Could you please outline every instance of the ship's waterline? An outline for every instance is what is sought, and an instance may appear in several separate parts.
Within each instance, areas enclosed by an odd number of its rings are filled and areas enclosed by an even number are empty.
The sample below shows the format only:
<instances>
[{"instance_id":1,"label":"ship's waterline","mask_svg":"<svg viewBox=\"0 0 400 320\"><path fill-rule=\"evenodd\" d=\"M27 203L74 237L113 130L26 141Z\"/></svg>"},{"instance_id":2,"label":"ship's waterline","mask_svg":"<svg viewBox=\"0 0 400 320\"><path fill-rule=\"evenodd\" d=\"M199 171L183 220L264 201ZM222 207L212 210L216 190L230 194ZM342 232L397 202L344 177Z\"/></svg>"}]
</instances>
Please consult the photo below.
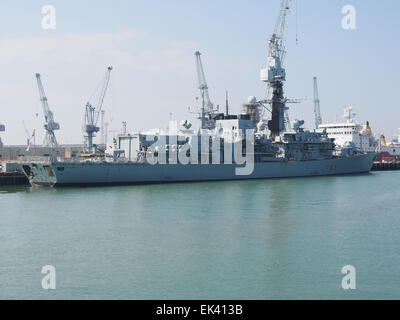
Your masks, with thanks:
<instances>
[{"instance_id":1,"label":"ship's waterline","mask_svg":"<svg viewBox=\"0 0 400 320\"><path fill-rule=\"evenodd\" d=\"M335 158L322 160L304 161L274 161L259 163L253 163L253 171L247 175L237 175L238 169L244 169L237 165L214 165L210 164L206 165L156 164L157 165L127 163L87 162L62 162L36 163L24 165L24 169L34 185L51 186L65 186L123 184L140 184L174 182L192 182L234 180L244 180L278 178L350 174L370 172L376 154L364 154L345 158Z\"/></svg>"}]
</instances>

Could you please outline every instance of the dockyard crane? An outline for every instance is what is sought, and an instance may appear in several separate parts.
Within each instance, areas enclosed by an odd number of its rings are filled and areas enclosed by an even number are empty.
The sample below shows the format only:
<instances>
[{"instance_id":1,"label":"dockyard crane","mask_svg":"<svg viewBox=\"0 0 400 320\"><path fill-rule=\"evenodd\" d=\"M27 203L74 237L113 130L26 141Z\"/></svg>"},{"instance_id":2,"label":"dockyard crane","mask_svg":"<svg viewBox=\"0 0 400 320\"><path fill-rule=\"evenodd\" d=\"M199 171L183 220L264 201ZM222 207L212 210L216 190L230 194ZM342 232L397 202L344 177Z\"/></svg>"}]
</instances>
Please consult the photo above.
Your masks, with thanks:
<instances>
[{"instance_id":1,"label":"dockyard crane","mask_svg":"<svg viewBox=\"0 0 400 320\"><path fill-rule=\"evenodd\" d=\"M269 41L269 53L267 63L261 70L260 75L262 81L268 84L266 100L261 103L267 103L272 105L272 118L268 123L268 127L271 132L271 136L273 139L278 136L285 128L285 124L288 120L285 121L285 114L287 110L286 104L288 100L284 98L283 84L286 80L286 71L283 65L286 53L285 44L286 40L285 35L288 15L290 8L289 6L290 0L282 0L278 19L275 26L274 32ZM270 98L271 90L272 92L272 98Z\"/></svg>"},{"instance_id":2,"label":"dockyard crane","mask_svg":"<svg viewBox=\"0 0 400 320\"><path fill-rule=\"evenodd\" d=\"M199 89L201 93L202 101L201 119L202 123L202 129L215 129L215 122L212 118L212 116L216 111L213 104L210 99L208 85L206 79L204 70L201 58L201 54L198 50L195 54L196 65L199 84Z\"/></svg>"},{"instance_id":3,"label":"dockyard crane","mask_svg":"<svg viewBox=\"0 0 400 320\"><path fill-rule=\"evenodd\" d=\"M32 135L29 131L29 130L26 125L25 121L22 121L23 126L25 131L26 137L26 145L29 146L30 140L32 136Z\"/></svg>"},{"instance_id":4,"label":"dockyard crane","mask_svg":"<svg viewBox=\"0 0 400 320\"><path fill-rule=\"evenodd\" d=\"M101 145L105 146L106 145L105 140L105 110L102 110L101 113L101 125L100 129L101 135Z\"/></svg>"},{"instance_id":5,"label":"dockyard crane","mask_svg":"<svg viewBox=\"0 0 400 320\"><path fill-rule=\"evenodd\" d=\"M2 124L0 124L0 132L4 132L5 130L5 126ZM3 147L3 143L0 137L0 148Z\"/></svg>"},{"instance_id":6,"label":"dockyard crane","mask_svg":"<svg viewBox=\"0 0 400 320\"><path fill-rule=\"evenodd\" d=\"M46 131L45 139L44 142L44 146L51 147L49 148L54 148L58 146L58 143L54 131L61 129L59 123L55 122L53 113L50 109L48 104L48 100L45 93L41 80L41 76L38 72L36 75L37 83L39 91L40 99L44 111L45 123L44 127Z\"/></svg>"},{"instance_id":7,"label":"dockyard crane","mask_svg":"<svg viewBox=\"0 0 400 320\"><path fill-rule=\"evenodd\" d=\"M102 109L105 97L108 87L110 79L111 72L113 68L112 67L108 67L104 78L102 82L101 88L97 102L94 104L90 102L87 102L85 112L85 129L86 133L87 145L88 152L94 154L97 152L96 147L93 143L93 139L96 133L100 131L100 129L97 125Z\"/></svg>"},{"instance_id":8,"label":"dockyard crane","mask_svg":"<svg viewBox=\"0 0 400 320\"><path fill-rule=\"evenodd\" d=\"M315 123L315 127L317 130L322 123L322 119L321 115L320 104L318 88L317 81L317 77L315 77L313 78L314 84L314 107Z\"/></svg>"}]
</instances>

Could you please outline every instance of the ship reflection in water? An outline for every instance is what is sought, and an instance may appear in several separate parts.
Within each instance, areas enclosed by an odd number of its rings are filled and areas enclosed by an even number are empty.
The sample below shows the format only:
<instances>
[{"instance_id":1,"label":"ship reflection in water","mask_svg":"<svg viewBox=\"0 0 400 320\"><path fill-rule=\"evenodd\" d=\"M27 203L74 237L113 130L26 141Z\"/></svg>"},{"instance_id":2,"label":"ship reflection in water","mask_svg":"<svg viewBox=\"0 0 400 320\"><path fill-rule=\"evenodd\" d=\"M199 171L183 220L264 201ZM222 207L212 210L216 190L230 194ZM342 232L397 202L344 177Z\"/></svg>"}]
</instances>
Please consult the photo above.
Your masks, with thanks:
<instances>
[{"instance_id":1,"label":"ship reflection in water","mask_svg":"<svg viewBox=\"0 0 400 320\"><path fill-rule=\"evenodd\" d=\"M400 240L397 208L397 185L399 177L396 172L346 176L270 180L91 188L83 193L81 188L28 188L31 192L0 193L1 213L0 233L2 241L0 249L0 298L46 298L49 294L40 288L41 267L50 264L57 268L57 288L50 297L58 299L269 299L290 298L321 299L346 299L349 295L341 289L341 267L351 264L361 271L358 281L358 290L352 293L352 298L397 298L400 294L398 244ZM371 185L380 185L380 192L371 197Z\"/></svg>"}]
</instances>

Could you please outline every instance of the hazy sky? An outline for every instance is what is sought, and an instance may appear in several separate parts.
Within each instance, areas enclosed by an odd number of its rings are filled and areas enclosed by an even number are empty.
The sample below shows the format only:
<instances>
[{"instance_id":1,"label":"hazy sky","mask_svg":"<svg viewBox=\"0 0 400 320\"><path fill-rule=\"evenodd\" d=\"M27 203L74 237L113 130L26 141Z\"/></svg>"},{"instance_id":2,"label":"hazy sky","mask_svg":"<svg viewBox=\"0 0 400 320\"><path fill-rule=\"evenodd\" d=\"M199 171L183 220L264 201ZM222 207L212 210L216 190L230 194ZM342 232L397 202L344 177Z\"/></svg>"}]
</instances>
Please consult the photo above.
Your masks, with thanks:
<instances>
[{"instance_id":1,"label":"hazy sky","mask_svg":"<svg viewBox=\"0 0 400 320\"><path fill-rule=\"evenodd\" d=\"M29 130L37 129L37 143L43 140L43 116L34 74L40 72L50 105L62 129L56 133L60 143L81 143L84 107L109 65L114 67L105 106L111 130L120 131L124 120L128 122L128 130L132 131L166 127L171 116L175 120L187 119L194 121L195 115L188 112L189 105L194 111L198 94L194 54L197 49L201 51L213 103L224 105L225 89L229 90L232 110L240 113L242 104L252 94L261 99L265 96L265 85L259 81L259 67L267 61L267 41L273 30L280 5L280 0L259 0L241 1L203 0L81 1L30 1L2 0L0 6L0 123L6 124L6 132L0 134L5 144L23 144L27 138L21 121L26 123ZM323 121L333 121L343 115L343 106L350 104L355 106L359 121L370 121L375 133L382 132L391 137L400 124L397 95L400 60L399 56L400 4L399 0L360 0L344 1L298 0L296 14L296 0L293 0L288 25L287 57L286 61L287 77L286 95L291 98L308 98L304 102L291 108L291 119L305 119L308 127L313 128L313 76L318 76ZM357 30L344 30L341 26L342 6L352 4L357 10ZM56 8L56 30L43 30L41 8L48 3ZM296 28L300 42L296 46Z\"/></svg>"}]
</instances>

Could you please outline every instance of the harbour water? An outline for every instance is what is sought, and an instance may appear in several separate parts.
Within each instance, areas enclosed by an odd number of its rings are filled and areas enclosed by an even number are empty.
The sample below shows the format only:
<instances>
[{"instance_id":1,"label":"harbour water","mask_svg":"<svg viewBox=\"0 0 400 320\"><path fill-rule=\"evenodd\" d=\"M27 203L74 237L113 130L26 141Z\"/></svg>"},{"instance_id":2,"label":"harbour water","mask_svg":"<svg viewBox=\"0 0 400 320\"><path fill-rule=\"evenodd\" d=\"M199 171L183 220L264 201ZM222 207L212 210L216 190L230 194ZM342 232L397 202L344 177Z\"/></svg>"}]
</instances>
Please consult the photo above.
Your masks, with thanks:
<instances>
[{"instance_id":1,"label":"harbour water","mask_svg":"<svg viewBox=\"0 0 400 320\"><path fill-rule=\"evenodd\" d=\"M400 231L399 188L400 172L377 172L365 175L236 182L229 182L90 188L60 188L0 187L0 299L357 299L400 299ZM357 290L342 290L342 268L346 265L353 265L357 271ZM53 265L56 269L56 290L42 290L41 283L43 275L41 271L44 265Z\"/></svg>"}]
</instances>

